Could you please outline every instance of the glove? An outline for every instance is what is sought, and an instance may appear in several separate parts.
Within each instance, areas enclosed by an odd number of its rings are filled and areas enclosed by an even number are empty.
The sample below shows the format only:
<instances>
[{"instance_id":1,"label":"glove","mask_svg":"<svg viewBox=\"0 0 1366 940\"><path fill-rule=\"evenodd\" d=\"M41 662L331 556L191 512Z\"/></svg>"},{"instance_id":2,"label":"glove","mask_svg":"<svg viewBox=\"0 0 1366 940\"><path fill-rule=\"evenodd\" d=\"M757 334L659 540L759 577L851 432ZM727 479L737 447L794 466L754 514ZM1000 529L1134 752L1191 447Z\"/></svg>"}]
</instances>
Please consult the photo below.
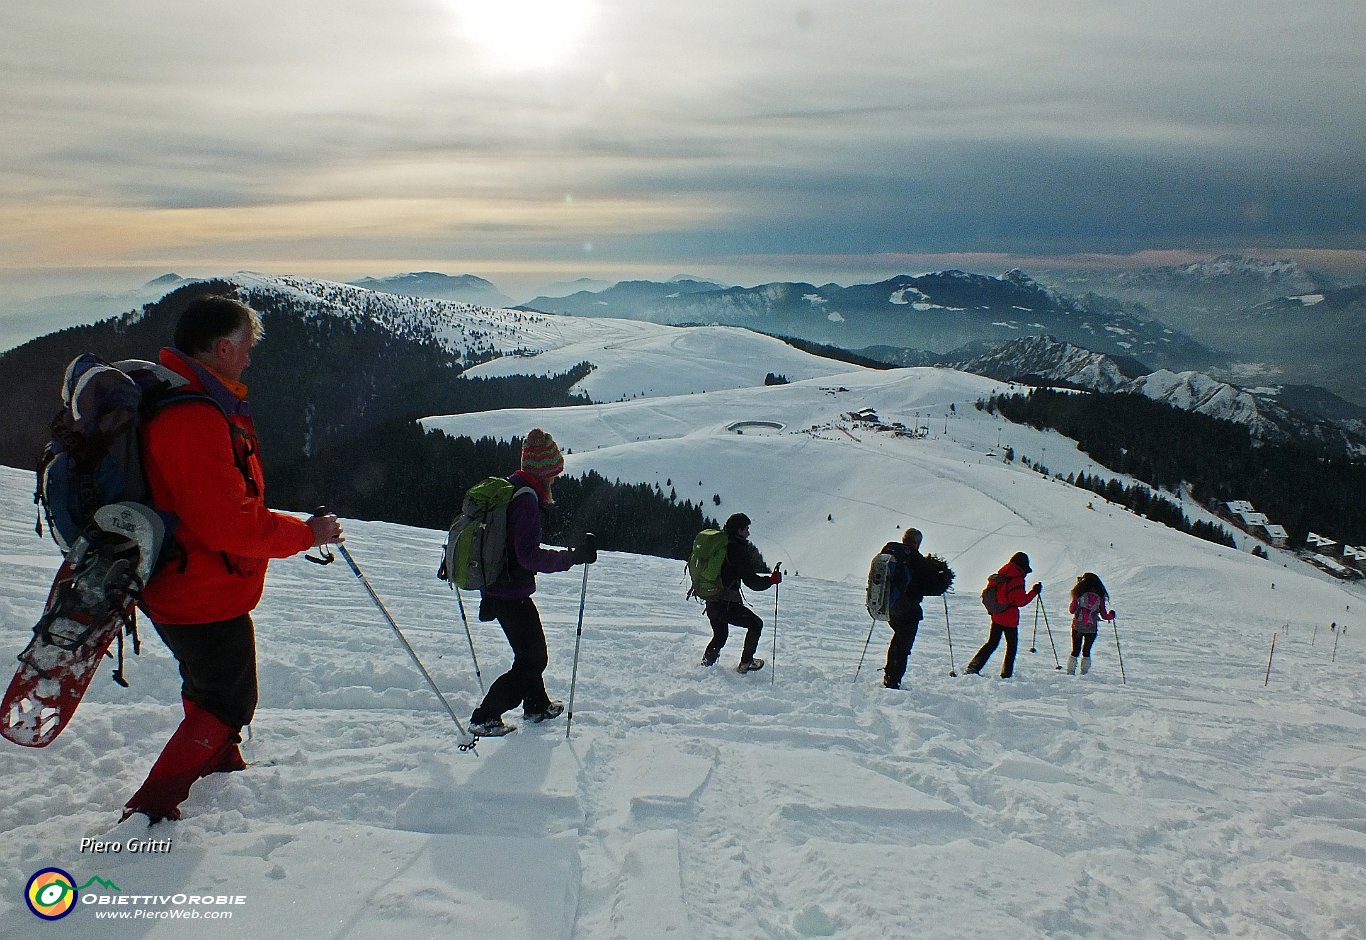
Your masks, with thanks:
<instances>
[{"instance_id":1,"label":"glove","mask_svg":"<svg viewBox=\"0 0 1366 940\"><path fill-rule=\"evenodd\" d=\"M782 583L783 578L782 573L779 569L775 567L770 576L770 581L774 586Z\"/></svg>"},{"instance_id":2,"label":"glove","mask_svg":"<svg viewBox=\"0 0 1366 940\"><path fill-rule=\"evenodd\" d=\"M1041 582L1036 582L1033 588L1033 592L1035 596L1041 596L1043 592L1043 586Z\"/></svg>"},{"instance_id":3,"label":"glove","mask_svg":"<svg viewBox=\"0 0 1366 940\"><path fill-rule=\"evenodd\" d=\"M571 560L573 564L594 564L597 559L597 553L595 537L593 533L587 533L581 545L571 550Z\"/></svg>"}]
</instances>

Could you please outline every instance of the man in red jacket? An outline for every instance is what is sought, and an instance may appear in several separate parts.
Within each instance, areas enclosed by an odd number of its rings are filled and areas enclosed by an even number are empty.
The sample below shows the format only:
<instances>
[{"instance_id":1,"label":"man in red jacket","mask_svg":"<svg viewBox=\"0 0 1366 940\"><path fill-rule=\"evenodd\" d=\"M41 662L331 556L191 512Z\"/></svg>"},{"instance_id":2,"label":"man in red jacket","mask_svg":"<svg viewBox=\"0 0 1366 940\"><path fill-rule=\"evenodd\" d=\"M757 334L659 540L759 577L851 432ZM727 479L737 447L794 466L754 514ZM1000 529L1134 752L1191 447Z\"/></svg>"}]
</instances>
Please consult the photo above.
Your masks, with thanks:
<instances>
[{"instance_id":1,"label":"man in red jacket","mask_svg":"<svg viewBox=\"0 0 1366 940\"><path fill-rule=\"evenodd\" d=\"M990 576L989 583L995 584L997 601L1005 608L999 612L991 614L991 632L988 640L974 655L965 669L965 674L978 674L995 651L1004 636L1006 643L1006 651L1001 674L1001 678L1011 678L1018 644L1019 609L1041 594L1042 584L1037 582L1029 592L1025 591L1025 575L1031 572L1030 561L1025 552L1017 552L997 573Z\"/></svg>"},{"instance_id":2,"label":"man in red jacket","mask_svg":"<svg viewBox=\"0 0 1366 940\"><path fill-rule=\"evenodd\" d=\"M343 541L336 516L315 516L305 521L266 509L261 459L242 374L263 331L259 315L246 304L228 297L205 295L193 300L178 320L173 347L161 350L159 361L207 397L169 406L148 421L142 432L144 464L153 507L178 519L172 535L177 547L172 559L153 576L143 592L141 606L176 659L182 679L183 718L137 793L127 802L123 819L142 812L151 823L180 817L179 807L195 780L211 773L246 769L238 747L240 729L252 720L258 696L253 622L250 615L262 596L268 559L288 557L315 546Z\"/></svg>"}]
</instances>

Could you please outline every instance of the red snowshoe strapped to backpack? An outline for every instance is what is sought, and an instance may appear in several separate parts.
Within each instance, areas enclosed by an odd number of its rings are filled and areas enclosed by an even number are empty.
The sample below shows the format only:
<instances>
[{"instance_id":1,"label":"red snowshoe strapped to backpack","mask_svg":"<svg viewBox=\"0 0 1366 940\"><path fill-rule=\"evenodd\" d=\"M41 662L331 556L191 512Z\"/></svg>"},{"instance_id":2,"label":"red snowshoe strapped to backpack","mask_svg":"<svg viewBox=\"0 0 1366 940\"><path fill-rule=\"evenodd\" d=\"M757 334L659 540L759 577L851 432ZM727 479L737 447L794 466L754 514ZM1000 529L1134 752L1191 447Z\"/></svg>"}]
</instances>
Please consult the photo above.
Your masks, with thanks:
<instances>
[{"instance_id":1,"label":"red snowshoe strapped to backpack","mask_svg":"<svg viewBox=\"0 0 1366 940\"><path fill-rule=\"evenodd\" d=\"M148 494L141 454L140 427L152 415L176 402L213 400L188 386L187 380L162 366L134 359L114 364L85 353L72 361L65 372L61 395L63 407L51 423L52 437L39 463L35 500L49 530L65 557L28 647L19 655L19 667L0 706L0 735L24 746L41 747L53 741L69 721L108 648L117 638L120 653L113 679L123 686L123 637L126 632L139 652L134 613L142 590L165 557L174 518L164 517L147 504Z\"/></svg>"}]
</instances>

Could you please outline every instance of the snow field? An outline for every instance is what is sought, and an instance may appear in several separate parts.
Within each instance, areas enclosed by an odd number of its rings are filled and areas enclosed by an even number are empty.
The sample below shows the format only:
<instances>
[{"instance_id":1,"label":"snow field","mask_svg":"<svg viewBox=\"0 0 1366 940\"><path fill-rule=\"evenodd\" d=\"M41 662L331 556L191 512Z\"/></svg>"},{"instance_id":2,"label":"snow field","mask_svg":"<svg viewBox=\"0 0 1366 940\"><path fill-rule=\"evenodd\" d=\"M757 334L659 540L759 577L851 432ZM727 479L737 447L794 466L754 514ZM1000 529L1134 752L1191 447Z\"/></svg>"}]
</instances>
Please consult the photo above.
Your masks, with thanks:
<instances>
[{"instance_id":1,"label":"snow field","mask_svg":"<svg viewBox=\"0 0 1366 940\"><path fill-rule=\"evenodd\" d=\"M478 758L455 751L455 729L347 568L278 561L257 617L263 696L247 754L258 766L196 785L168 855L81 856L79 837L107 833L178 717L175 669L149 629L126 691L99 674L72 727L46 752L5 747L11 800L0 808L0 937L30 937L39 925L19 901L25 879L44 864L106 878L138 892L224 891L248 896L230 923L94 921L90 910L42 928L45 934L92 936L253 936L270 929L297 936L688 937L982 937L1354 937L1366 917L1358 886L1366 868L1366 713L1358 680L1364 653L1354 630L1333 651L1330 634L1260 607L1261 561L1231 558L1167 532L1164 567L1125 554L1110 566L1129 683L1120 683L1112 635L1100 634L1090 676L1057 673L1041 623L1037 655L1026 652L1033 619L1027 610L1015 680L950 676L942 603L930 602L901 693L877 684L889 631L878 625L856 685L852 680L868 631L858 584L794 576L780 585L776 671L737 676L738 635L710 671L696 665L708 634L700 609L683 599L682 562L605 553L590 573L571 739L562 719L479 744ZM480 696L452 594L431 575L442 533L351 521L348 546L462 719ZM3 596L0 629L18 651L56 561L27 528L26 476L0 472ZM542 578L538 601L548 628L551 693L567 700L581 577L578 571ZM959 669L987 632L974 589L948 599ZM469 621L486 682L508 665L508 651L496 626L476 622ZM749 598L767 624L760 655L772 656L773 595L768 591ZM1262 687L1270 631L1281 631L1270 686ZM1056 597L1048 609L1061 656L1067 628Z\"/></svg>"}]
</instances>

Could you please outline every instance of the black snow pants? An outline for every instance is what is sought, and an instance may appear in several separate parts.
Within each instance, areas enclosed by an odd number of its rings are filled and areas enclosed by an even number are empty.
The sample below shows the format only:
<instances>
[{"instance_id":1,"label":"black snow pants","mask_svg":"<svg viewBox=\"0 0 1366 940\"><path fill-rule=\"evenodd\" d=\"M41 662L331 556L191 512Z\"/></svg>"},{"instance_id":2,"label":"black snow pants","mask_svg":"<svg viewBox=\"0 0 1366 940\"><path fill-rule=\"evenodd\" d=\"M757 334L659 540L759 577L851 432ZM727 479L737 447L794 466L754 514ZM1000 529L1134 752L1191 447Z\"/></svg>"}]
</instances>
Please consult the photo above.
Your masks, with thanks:
<instances>
[{"instance_id":1,"label":"black snow pants","mask_svg":"<svg viewBox=\"0 0 1366 940\"><path fill-rule=\"evenodd\" d=\"M182 680L182 697L209 712L229 727L240 729L252 721L258 698L258 686L253 622L249 613L220 622L183 625L153 623L155 629L176 660Z\"/></svg>"},{"instance_id":2,"label":"black snow pants","mask_svg":"<svg viewBox=\"0 0 1366 940\"><path fill-rule=\"evenodd\" d=\"M1013 674L1013 668L1016 656L1018 641L1018 627L1007 627L993 623L988 641L973 656L967 667L968 673L979 673L996 650L1003 636L1006 643L1006 651L1001 674L1001 678L1010 678Z\"/></svg>"},{"instance_id":3,"label":"black snow pants","mask_svg":"<svg viewBox=\"0 0 1366 940\"><path fill-rule=\"evenodd\" d=\"M713 631L713 636L704 653L704 662L714 663L727 641L730 625L742 627L747 630L741 657L742 662L752 659L758 647L763 625L762 619L740 601L708 600L705 606L706 614Z\"/></svg>"},{"instance_id":4,"label":"black snow pants","mask_svg":"<svg viewBox=\"0 0 1366 940\"><path fill-rule=\"evenodd\" d=\"M890 688L899 688L904 675L912 648L918 632L919 619L905 621L894 619L888 623L894 634L889 643L884 671L884 685Z\"/></svg>"},{"instance_id":5,"label":"black snow pants","mask_svg":"<svg viewBox=\"0 0 1366 940\"><path fill-rule=\"evenodd\" d=\"M497 619L512 649L513 661L509 670L497 678L490 686L482 703L472 714L471 721L476 723L494 720L520 703L528 713L544 712L550 702L542 677L548 663L548 650L542 622L537 608L531 598L506 599L486 597L481 601L480 620Z\"/></svg>"}]
</instances>

